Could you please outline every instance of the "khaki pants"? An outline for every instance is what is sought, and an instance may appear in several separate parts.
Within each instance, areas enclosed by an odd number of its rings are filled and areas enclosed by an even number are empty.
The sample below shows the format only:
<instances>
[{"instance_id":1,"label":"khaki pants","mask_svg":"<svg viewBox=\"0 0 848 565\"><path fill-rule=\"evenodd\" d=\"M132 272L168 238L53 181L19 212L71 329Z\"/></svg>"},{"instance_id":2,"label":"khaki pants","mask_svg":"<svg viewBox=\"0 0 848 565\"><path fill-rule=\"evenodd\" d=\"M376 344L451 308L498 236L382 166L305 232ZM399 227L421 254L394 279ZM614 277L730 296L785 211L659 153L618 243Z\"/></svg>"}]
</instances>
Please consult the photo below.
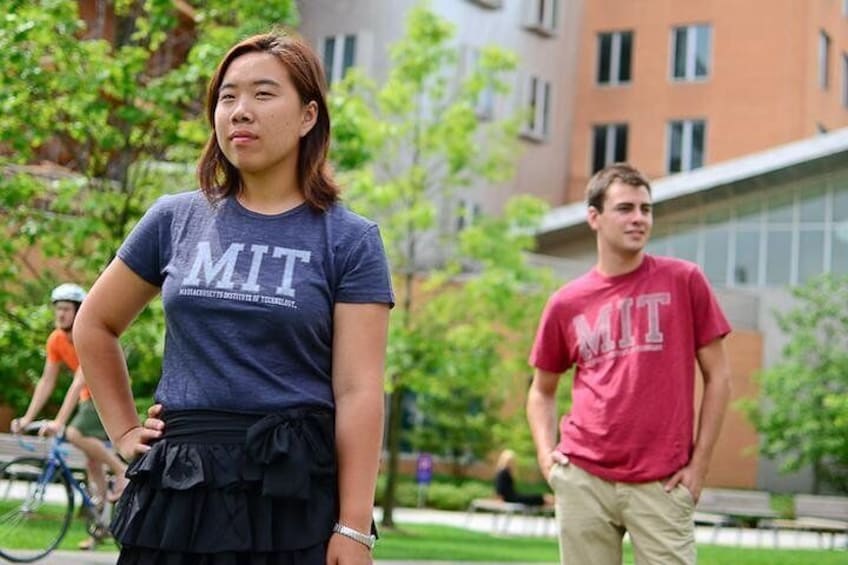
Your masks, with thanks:
<instances>
[{"instance_id":1,"label":"khaki pants","mask_svg":"<svg viewBox=\"0 0 848 565\"><path fill-rule=\"evenodd\" d=\"M668 494L661 481L645 483L627 483L606 481L588 473L573 464L556 464L550 473L550 483L556 495L556 517L559 529L560 560L563 565L620 565L622 561L622 539L625 532L630 533L636 565L692 565L696 563L693 515L694 505L690 492L680 484Z\"/></svg>"}]
</instances>

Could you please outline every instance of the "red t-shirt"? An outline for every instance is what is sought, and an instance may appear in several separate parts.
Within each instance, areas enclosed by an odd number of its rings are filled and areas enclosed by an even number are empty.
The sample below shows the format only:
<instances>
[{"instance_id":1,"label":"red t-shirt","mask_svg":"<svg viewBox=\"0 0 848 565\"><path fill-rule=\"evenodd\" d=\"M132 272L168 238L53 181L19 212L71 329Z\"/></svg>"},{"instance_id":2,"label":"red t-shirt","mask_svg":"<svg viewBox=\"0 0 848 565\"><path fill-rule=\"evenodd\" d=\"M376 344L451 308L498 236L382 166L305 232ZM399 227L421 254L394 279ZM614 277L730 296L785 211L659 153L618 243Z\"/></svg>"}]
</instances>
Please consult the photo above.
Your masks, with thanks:
<instances>
[{"instance_id":1,"label":"red t-shirt","mask_svg":"<svg viewBox=\"0 0 848 565\"><path fill-rule=\"evenodd\" d=\"M704 275L696 265L682 260L647 255L636 271L615 277L604 277L595 270L563 286L551 296L543 312L530 358L531 366L559 374L576 364L572 392L572 410L561 419L559 448L574 464L603 479L627 482L645 482L668 477L688 463L693 445L695 367L697 350L730 332L729 325Z\"/></svg>"},{"instance_id":2,"label":"red t-shirt","mask_svg":"<svg viewBox=\"0 0 848 565\"><path fill-rule=\"evenodd\" d=\"M74 374L80 365L73 345L66 331L55 329L49 336L46 345L46 353L48 361L55 363L64 363ZM83 385L80 391L79 401L84 401L90 399L90 392L87 386Z\"/></svg>"}]
</instances>

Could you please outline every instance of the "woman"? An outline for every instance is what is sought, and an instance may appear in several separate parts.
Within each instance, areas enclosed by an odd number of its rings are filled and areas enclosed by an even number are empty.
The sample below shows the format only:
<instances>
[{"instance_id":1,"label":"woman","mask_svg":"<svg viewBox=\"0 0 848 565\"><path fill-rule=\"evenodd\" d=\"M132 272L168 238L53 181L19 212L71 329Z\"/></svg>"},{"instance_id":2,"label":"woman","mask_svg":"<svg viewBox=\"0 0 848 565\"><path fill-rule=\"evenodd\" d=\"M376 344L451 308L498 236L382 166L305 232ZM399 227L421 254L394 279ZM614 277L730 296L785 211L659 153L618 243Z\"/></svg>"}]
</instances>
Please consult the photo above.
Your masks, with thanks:
<instances>
[{"instance_id":1,"label":"woman","mask_svg":"<svg viewBox=\"0 0 848 565\"><path fill-rule=\"evenodd\" d=\"M106 429L123 457L133 460L127 472L130 482L120 502L112 528L122 547L119 563L287 563L371 563L372 511L383 423L383 371L389 311L393 298L385 254L376 225L342 208L326 163L330 134L323 71L314 52L301 40L278 33L249 37L232 48L221 61L207 89L207 116L213 130L197 169L201 190L161 198L148 210L89 293L78 319L75 339L85 374ZM142 427L135 410L126 363L117 339L145 305L160 291L166 313L166 334L162 376L156 392L164 427Z\"/></svg>"},{"instance_id":2,"label":"woman","mask_svg":"<svg viewBox=\"0 0 848 565\"><path fill-rule=\"evenodd\" d=\"M519 503L531 506L540 506L553 503L551 495L533 494L521 494L516 492L512 473L512 469L515 459L515 453L509 449L505 449L501 453L498 459L495 478L495 489L496 493L504 502Z\"/></svg>"}]
</instances>

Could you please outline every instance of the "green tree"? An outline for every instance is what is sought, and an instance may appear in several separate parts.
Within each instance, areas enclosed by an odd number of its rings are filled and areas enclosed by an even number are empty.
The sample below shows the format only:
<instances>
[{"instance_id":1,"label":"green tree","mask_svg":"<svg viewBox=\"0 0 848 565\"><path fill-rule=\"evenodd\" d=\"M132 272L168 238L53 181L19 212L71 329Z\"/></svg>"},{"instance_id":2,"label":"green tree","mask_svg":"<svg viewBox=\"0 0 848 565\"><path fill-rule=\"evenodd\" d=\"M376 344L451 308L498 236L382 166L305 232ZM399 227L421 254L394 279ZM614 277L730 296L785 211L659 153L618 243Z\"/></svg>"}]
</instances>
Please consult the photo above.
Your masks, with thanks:
<instances>
[{"instance_id":1,"label":"green tree","mask_svg":"<svg viewBox=\"0 0 848 565\"><path fill-rule=\"evenodd\" d=\"M527 196L509 205L503 218L484 220L457 235L452 222L456 192L479 181L496 182L507 178L513 170L520 116L504 120L480 121L476 109L484 91L507 93L506 76L515 66L515 57L499 48L482 48L475 68L460 73L453 26L433 13L425 2L409 12L405 36L391 47L392 69L381 89L355 71L334 87L331 100L334 129L333 158L347 188L347 201L357 210L379 222L392 268L399 304L390 326L386 387L389 398L387 429L388 460L383 505L383 526L392 527L399 463L402 405L405 398L415 397L424 423L418 433L406 438L410 442L458 459L467 453L479 455L492 445L493 420L504 396L514 390L503 381L518 371L526 375L526 349L511 349L510 344L526 339L528 317L538 316L534 294L546 286L540 273L526 265L524 252L532 247L532 235L545 207Z\"/></svg>"},{"instance_id":2,"label":"green tree","mask_svg":"<svg viewBox=\"0 0 848 565\"><path fill-rule=\"evenodd\" d=\"M783 350L781 361L759 375L763 399L756 401L747 401L744 406L762 437L761 452L769 457L782 457L784 471L794 471L811 464L814 474L814 489L817 493L824 482L843 492L848 492L848 366L848 277L822 275L811 280L806 284L791 290L798 304L787 312L777 314L778 325L789 339Z\"/></svg>"},{"instance_id":3,"label":"green tree","mask_svg":"<svg viewBox=\"0 0 848 565\"><path fill-rule=\"evenodd\" d=\"M65 279L90 284L115 253L117 247L146 208L162 193L189 189L194 183L190 166L164 163L195 160L208 131L202 120L204 88L222 54L239 37L265 29L272 23L295 24L297 14L292 0L262 2L221 0L176 3L171 0L117 0L107 6L111 33L108 40L80 19L77 0L11 0L0 20L0 78L0 211L7 231L0 243L0 302L4 307L0 322L0 371L10 378L3 387L25 388L37 374L43 358L29 354L5 355L7 349L30 352L42 342L50 325L45 305L50 287ZM161 349L161 309L157 303L143 314L124 340L137 394L147 396L158 378ZM27 166L46 159L62 164L64 171ZM21 403L20 395L6 401Z\"/></svg>"}]
</instances>

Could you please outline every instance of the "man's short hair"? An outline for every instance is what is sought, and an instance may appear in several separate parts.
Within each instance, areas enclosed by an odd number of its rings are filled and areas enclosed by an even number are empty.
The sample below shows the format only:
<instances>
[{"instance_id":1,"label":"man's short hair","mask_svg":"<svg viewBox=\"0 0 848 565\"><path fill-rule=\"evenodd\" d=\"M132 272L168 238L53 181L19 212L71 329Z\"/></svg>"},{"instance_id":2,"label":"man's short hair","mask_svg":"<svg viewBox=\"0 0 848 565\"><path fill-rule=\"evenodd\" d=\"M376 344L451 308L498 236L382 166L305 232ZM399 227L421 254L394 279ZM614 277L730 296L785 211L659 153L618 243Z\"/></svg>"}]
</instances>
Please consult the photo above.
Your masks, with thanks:
<instances>
[{"instance_id":1,"label":"man's short hair","mask_svg":"<svg viewBox=\"0 0 848 565\"><path fill-rule=\"evenodd\" d=\"M616 181L635 187L644 186L650 194L651 187L647 177L636 168L627 163L619 162L607 166L595 173L589 181L586 190L586 201L588 206L593 207L601 213L603 210L603 205L608 188Z\"/></svg>"}]
</instances>

